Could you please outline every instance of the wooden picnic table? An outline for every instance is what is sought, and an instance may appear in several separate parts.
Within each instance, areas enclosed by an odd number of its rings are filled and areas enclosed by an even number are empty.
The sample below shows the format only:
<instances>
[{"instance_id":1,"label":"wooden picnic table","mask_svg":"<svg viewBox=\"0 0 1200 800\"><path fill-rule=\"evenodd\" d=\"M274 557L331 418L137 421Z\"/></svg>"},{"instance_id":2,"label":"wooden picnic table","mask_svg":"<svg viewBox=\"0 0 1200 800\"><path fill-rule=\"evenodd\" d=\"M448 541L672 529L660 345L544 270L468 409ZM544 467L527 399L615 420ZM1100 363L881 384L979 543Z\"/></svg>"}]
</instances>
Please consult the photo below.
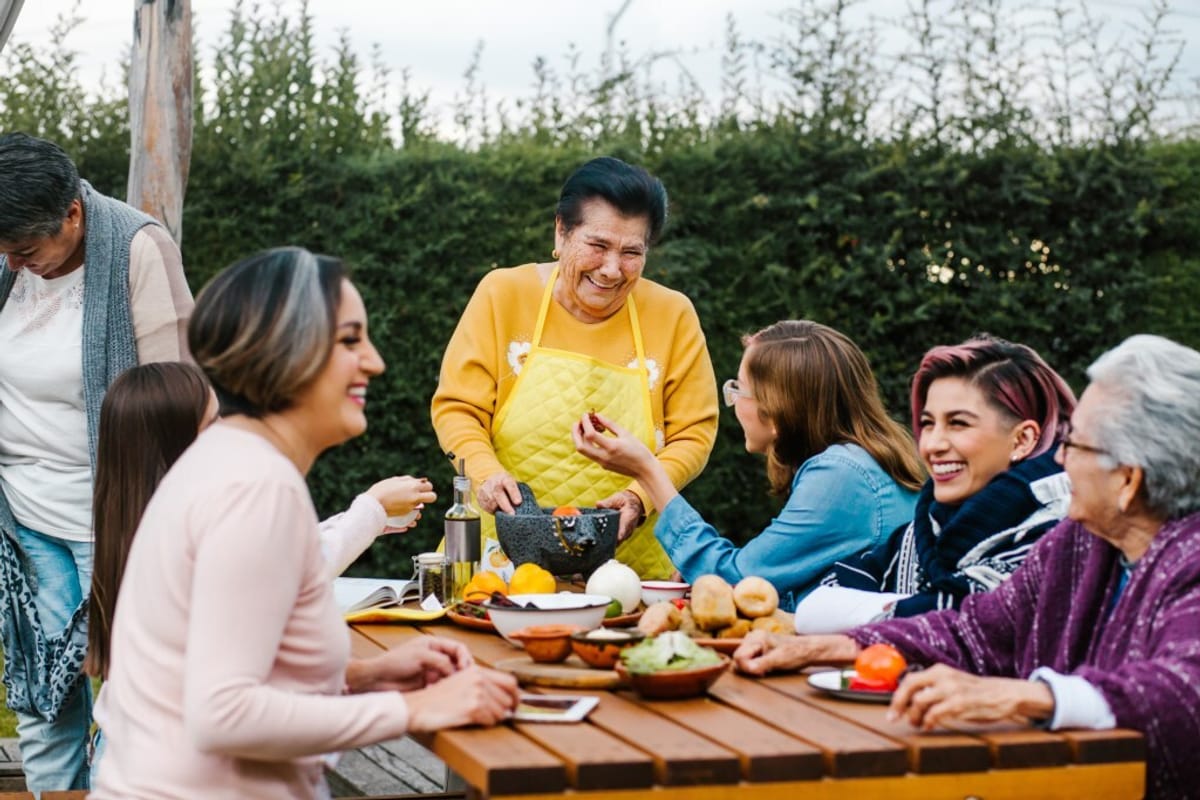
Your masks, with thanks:
<instances>
[{"instance_id":1,"label":"wooden picnic table","mask_svg":"<svg viewBox=\"0 0 1200 800\"><path fill-rule=\"evenodd\" d=\"M1010 725L925 733L885 718L886 706L832 698L809 686L804 674L751 678L728 672L701 699L646 701L629 691L560 690L529 687L526 691L594 695L601 701L583 724L508 723L489 729L460 729L441 732L420 740L468 783L470 797L510 800L544 800L547 794L565 794L585 800L633 800L652 790L659 800L824 799L883 797L893 800L1040 798L1141 798L1145 790L1144 738L1129 730L1050 732ZM421 625L352 625L354 655L369 656L419 635L438 634L464 643L478 662L489 665L520 654L496 634L471 630L444 621Z\"/></svg>"}]
</instances>

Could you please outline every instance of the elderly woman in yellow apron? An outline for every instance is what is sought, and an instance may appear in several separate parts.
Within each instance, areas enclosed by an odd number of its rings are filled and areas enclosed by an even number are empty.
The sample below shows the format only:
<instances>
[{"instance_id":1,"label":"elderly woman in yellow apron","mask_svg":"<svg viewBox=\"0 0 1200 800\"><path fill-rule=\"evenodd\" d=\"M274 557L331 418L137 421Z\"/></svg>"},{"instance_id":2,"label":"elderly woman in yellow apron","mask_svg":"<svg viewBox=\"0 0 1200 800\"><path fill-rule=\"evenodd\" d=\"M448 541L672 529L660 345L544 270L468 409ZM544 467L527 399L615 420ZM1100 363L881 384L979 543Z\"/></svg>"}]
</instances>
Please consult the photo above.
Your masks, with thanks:
<instances>
[{"instance_id":1,"label":"elderly woman in yellow apron","mask_svg":"<svg viewBox=\"0 0 1200 800\"><path fill-rule=\"evenodd\" d=\"M517 481L529 484L543 506L612 507L622 512L617 557L646 578L666 578L675 570L653 534L654 509L642 487L576 453L570 430L581 414L594 409L638 434L656 454L676 486L682 488L703 469L715 440L718 410L715 377L695 310L686 296L642 277L648 248L658 240L666 219L666 192L661 182L644 170L606 156L592 160L575 171L564 184L556 210L554 261L493 270L479 283L445 351L438 387L432 402L432 420L443 449L464 459L483 511L483 568L504 573L507 562L495 539L492 511L510 511L521 502Z\"/></svg>"}]
</instances>

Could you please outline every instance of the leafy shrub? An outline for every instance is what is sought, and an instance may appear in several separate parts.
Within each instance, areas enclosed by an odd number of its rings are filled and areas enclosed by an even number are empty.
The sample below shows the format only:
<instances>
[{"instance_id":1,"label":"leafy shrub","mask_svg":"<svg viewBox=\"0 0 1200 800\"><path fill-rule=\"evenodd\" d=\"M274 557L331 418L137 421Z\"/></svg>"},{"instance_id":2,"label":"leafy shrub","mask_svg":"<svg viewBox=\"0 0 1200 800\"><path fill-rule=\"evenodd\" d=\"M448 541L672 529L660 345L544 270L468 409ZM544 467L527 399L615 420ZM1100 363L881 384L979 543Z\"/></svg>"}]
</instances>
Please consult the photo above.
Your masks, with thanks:
<instances>
[{"instance_id":1,"label":"leafy shrub","mask_svg":"<svg viewBox=\"0 0 1200 800\"><path fill-rule=\"evenodd\" d=\"M571 61L565 74L539 60L533 94L513 111L491 106L472 76L455 112L461 141L447 141L429 114L428 96L405 91L395 116L381 106L383 70L363 67L343 41L326 60L313 50L311 15L235 10L211 66L216 82L197 91L195 146L184 221L184 257L194 291L225 265L254 250L286 242L340 255L351 265L388 371L371 385L369 433L320 459L309 480L319 510L330 514L379 477L404 472L430 476L448 505L450 472L429 422L429 405L445 344L479 278L492 268L549 259L557 188L572 168L605 152L642 164L662 177L671 194L671 219L665 241L651 253L646 275L687 293L697 306L719 379L736 374L743 335L781 318L810 317L845 331L867 351L893 415L906 421L908 379L924 349L984 331L1029 343L1081 389L1084 368L1095 355L1134 331L1155 331L1200 347L1200 325L1192 311L1200 297L1200 144L1184 135L1156 136L1158 100L1170 74L1151 18L1145 63L1130 72L1141 91L1131 93L1093 47L1099 96L1072 96L1052 74L1052 109L1038 109L1026 90L1028 64L974 61L967 54L1011 52L998 0L959 0L943 30L933 2L922 3L909 19L916 44L894 71L913 90L896 97L885 84L890 70L870 66L871 35L847 28L846 4L805 1L787 19L795 34L776 48L742 40L730 21L724 98L706 115L693 87L671 92L645 78L645 62L619 49L592 74ZM0 76L0 130L23 129L62 141L99 189L122 195L129 137L119 97L83 93L68 48L47 55L17 44ZM760 460L745 454L737 421L725 413L709 468L684 492L718 529L741 542L774 514ZM406 572L409 554L437 544L440 512L431 507L416 532L377 543L356 568L359 572ZM788 90L774 99L756 76L765 60ZM1080 47L1063 21L1064 48Z\"/></svg>"}]
</instances>

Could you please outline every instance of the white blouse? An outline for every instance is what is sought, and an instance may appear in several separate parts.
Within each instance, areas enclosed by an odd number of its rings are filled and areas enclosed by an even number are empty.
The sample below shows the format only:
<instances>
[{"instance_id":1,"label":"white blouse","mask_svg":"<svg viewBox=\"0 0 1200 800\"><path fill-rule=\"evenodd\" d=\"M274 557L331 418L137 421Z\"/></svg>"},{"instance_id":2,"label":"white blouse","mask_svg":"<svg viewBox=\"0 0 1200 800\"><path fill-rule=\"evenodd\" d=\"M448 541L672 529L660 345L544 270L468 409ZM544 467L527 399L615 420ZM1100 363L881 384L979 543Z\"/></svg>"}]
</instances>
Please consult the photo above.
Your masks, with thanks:
<instances>
[{"instance_id":1,"label":"white blouse","mask_svg":"<svg viewBox=\"0 0 1200 800\"><path fill-rule=\"evenodd\" d=\"M91 539L92 480L82 382L82 333L84 266L56 279L43 279L23 269L16 274L13 287L0 315L0 403L0 485L18 522L41 533L79 542Z\"/></svg>"}]
</instances>

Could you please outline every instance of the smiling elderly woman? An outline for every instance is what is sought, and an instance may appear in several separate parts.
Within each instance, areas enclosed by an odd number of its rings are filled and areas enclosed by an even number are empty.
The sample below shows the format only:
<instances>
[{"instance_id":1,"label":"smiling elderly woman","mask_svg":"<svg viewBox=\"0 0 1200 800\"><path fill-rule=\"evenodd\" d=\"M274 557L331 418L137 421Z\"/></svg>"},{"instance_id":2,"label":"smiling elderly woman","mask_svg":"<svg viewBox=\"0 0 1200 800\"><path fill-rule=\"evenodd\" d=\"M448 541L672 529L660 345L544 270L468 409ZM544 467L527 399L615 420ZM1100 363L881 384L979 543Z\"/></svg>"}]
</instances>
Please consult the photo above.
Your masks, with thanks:
<instances>
[{"instance_id":1,"label":"smiling elderly woman","mask_svg":"<svg viewBox=\"0 0 1200 800\"><path fill-rule=\"evenodd\" d=\"M894 644L912 663L938 666L908 675L894 696L891 711L926 729L952 721L1035 720L1054 728L1133 728L1146 735L1148 746L1147 792L1151 798L1191 797L1200 783L1200 764L1193 752L1200 734L1200 471L1200 353L1157 336L1134 336L1101 357L1087 370L1090 380L1057 451L1073 485L1067 519L1044 537L1011 579L992 592L967 597L959 611L948 610L856 628L846 635L776 638L751 636L734 655L740 669L753 674L816 663L852 662L861 648L876 641Z\"/></svg>"},{"instance_id":2,"label":"smiling elderly woman","mask_svg":"<svg viewBox=\"0 0 1200 800\"><path fill-rule=\"evenodd\" d=\"M621 511L617 556L647 578L668 578L674 568L654 536L654 512L645 488L576 454L571 431L577 419L591 409L607 414L651 448L677 488L682 488L703 469L715 440L718 408L714 373L696 312L687 297L642 277L649 248L659 240L668 214L664 184L644 170L606 156L581 165L564 183L556 209L554 261L491 271L480 282L447 346L432 407L433 423L443 449L463 458L483 509L484 567L503 572L507 561L495 542L492 511L512 512L521 501L516 481L527 482L543 505L607 506Z\"/></svg>"}]
</instances>

